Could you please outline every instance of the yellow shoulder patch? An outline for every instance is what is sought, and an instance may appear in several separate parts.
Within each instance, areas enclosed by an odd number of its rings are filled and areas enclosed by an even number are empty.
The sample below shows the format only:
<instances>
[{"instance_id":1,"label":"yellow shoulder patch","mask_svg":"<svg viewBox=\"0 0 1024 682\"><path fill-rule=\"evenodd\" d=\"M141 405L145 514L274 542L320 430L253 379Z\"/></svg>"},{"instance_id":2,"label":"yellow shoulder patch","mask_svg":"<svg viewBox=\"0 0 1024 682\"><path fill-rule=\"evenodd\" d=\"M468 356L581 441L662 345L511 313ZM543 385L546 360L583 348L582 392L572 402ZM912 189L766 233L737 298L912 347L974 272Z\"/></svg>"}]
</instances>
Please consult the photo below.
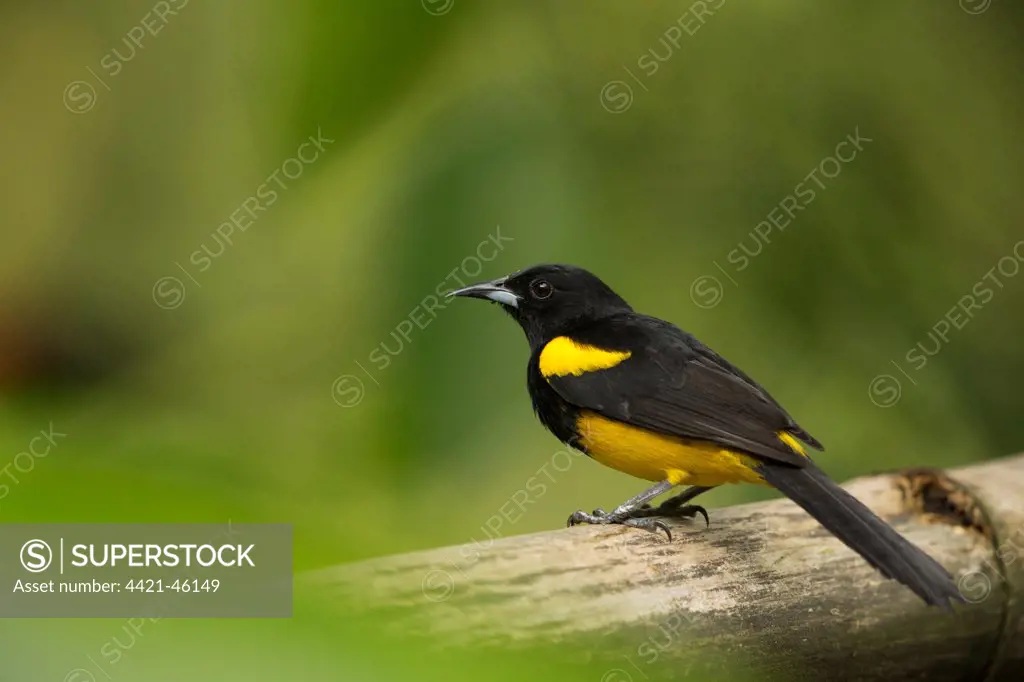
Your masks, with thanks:
<instances>
[{"instance_id":1,"label":"yellow shoulder patch","mask_svg":"<svg viewBox=\"0 0 1024 682\"><path fill-rule=\"evenodd\" d=\"M779 439L786 445L795 452L803 456L806 456L806 452L802 444L790 434L781 430L778 434Z\"/></svg>"},{"instance_id":2,"label":"yellow shoulder patch","mask_svg":"<svg viewBox=\"0 0 1024 682\"><path fill-rule=\"evenodd\" d=\"M573 375L580 376L586 372L612 368L632 356L630 351L608 351L590 345L580 344L565 336L560 336L550 341L542 350L539 359L539 368L544 377Z\"/></svg>"}]
</instances>

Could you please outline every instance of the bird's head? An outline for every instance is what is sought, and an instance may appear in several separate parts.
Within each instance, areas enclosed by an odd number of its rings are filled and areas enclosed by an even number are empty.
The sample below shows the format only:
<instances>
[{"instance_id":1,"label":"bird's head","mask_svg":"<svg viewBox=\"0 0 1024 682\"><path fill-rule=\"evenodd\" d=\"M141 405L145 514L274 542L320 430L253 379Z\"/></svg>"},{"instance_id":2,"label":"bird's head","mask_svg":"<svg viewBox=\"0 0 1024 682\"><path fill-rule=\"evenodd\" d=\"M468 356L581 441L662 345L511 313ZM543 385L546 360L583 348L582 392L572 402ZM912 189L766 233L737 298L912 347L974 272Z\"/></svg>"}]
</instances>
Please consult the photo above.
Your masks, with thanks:
<instances>
[{"instance_id":1,"label":"bird's head","mask_svg":"<svg viewBox=\"0 0 1024 682\"><path fill-rule=\"evenodd\" d=\"M450 293L449 295L484 299L497 303L518 322L526 334L531 346L535 348L581 324L614 314L632 310L629 305L599 278L584 269L568 265L546 264L532 267L495 280L471 285Z\"/></svg>"}]
</instances>

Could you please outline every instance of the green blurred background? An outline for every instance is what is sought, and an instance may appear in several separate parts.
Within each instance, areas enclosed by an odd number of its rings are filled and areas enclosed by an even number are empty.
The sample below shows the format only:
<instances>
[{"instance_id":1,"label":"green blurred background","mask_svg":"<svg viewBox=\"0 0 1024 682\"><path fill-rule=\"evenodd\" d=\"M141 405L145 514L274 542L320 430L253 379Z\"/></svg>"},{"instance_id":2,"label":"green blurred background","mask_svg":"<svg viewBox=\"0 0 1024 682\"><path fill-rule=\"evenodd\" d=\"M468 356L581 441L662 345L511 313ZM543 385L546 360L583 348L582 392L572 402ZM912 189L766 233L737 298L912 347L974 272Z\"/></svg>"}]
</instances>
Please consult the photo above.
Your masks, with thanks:
<instances>
[{"instance_id":1,"label":"green blurred background","mask_svg":"<svg viewBox=\"0 0 1024 682\"><path fill-rule=\"evenodd\" d=\"M1024 442L1021 339L1024 304L1022 197L1023 53L1018 33L1024 7L1004 0L815 3L777 0L682 2L257 1L110 0L0 5L0 146L3 150L0 261L0 466L7 466L0 521L294 522L297 570L487 537L486 523L561 447L533 418L525 390L526 343L513 323L491 307L465 301L424 315L420 303L457 282L494 277L539 262L569 262L593 269L639 309L677 322L759 379L829 449L819 460L837 479L909 465L957 465L1017 452ZM465 663L458 673L417 665L414 646L396 655L373 632L300 603L294 620L272 622L162 621L109 673L115 680L500 678L486 662ZM62 680L123 628L118 621L4 621L0 680ZM502 536L559 527L572 509L612 505L639 491L640 482L575 458L514 521L503 521ZM754 232L814 169L831 175L783 231ZM550 679L602 679L602 667L552 668L544 656L503 665L502 676L538 665ZM48 456L13 461L50 424L63 436ZM708 507L767 497L771 491L733 487L707 495ZM969 294L980 304L939 338L934 328ZM831 167L838 144L857 132L870 141L849 161ZM230 244L215 231L236 219ZM239 220L253 196L263 210ZM740 270L736 253L754 254Z\"/></svg>"}]
</instances>

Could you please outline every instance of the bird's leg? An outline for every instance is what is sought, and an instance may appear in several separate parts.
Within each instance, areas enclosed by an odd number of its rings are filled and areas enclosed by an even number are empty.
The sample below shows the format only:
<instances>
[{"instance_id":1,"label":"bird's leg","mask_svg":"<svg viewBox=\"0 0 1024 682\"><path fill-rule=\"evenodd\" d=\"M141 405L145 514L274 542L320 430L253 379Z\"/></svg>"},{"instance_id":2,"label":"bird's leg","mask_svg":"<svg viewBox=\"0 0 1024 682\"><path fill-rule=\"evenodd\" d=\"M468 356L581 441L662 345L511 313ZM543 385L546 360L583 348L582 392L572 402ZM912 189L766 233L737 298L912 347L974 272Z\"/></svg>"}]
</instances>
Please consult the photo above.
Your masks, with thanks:
<instances>
[{"instance_id":1,"label":"bird's leg","mask_svg":"<svg viewBox=\"0 0 1024 682\"><path fill-rule=\"evenodd\" d=\"M671 541L671 532L663 522L648 518L633 517L634 513L639 510L651 500L660 495L672 489L673 484L668 481L663 481L618 505L610 514L598 508L591 514L578 510L569 517L567 525L572 526L582 523L593 524L613 524L624 525L643 529L653 532L663 530Z\"/></svg>"},{"instance_id":2,"label":"bird's leg","mask_svg":"<svg viewBox=\"0 0 1024 682\"><path fill-rule=\"evenodd\" d=\"M693 518L700 513L704 518L706 523L709 527L709 517L705 508L699 505L691 505L685 504L704 492L710 490L715 486L691 486L678 495L670 498L657 507L652 507L647 503L630 515L634 518L646 518L656 516L686 518Z\"/></svg>"}]
</instances>

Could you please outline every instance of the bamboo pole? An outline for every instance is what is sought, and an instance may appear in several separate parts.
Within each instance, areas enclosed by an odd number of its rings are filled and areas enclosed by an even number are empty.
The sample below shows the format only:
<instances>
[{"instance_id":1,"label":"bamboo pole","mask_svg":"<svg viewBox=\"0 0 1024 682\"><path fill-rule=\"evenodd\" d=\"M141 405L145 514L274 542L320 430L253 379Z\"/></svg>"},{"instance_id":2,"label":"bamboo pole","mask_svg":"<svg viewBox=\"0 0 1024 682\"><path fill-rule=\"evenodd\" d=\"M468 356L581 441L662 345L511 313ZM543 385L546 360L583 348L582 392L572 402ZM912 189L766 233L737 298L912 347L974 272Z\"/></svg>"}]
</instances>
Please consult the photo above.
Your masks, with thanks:
<instances>
[{"instance_id":1,"label":"bamboo pole","mask_svg":"<svg viewBox=\"0 0 1024 682\"><path fill-rule=\"evenodd\" d=\"M670 521L675 540L623 527L586 526L501 539L489 544L457 546L342 565L307 574L300 583L354 613L385 613L394 633L430 635L449 646L539 646L569 642L590 645L594 657L608 661L604 682L640 682L658 669L683 670L704 655L756 662L758 675L795 680L845 679L1017 680L1024 666L1024 455L950 471L914 470L857 479L846 487L910 540L941 562L953 575L968 602L952 616L928 607L903 586L883 578L790 501L777 500L712 510L710 529L702 522Z\"/></svg>"}]
</instances>

